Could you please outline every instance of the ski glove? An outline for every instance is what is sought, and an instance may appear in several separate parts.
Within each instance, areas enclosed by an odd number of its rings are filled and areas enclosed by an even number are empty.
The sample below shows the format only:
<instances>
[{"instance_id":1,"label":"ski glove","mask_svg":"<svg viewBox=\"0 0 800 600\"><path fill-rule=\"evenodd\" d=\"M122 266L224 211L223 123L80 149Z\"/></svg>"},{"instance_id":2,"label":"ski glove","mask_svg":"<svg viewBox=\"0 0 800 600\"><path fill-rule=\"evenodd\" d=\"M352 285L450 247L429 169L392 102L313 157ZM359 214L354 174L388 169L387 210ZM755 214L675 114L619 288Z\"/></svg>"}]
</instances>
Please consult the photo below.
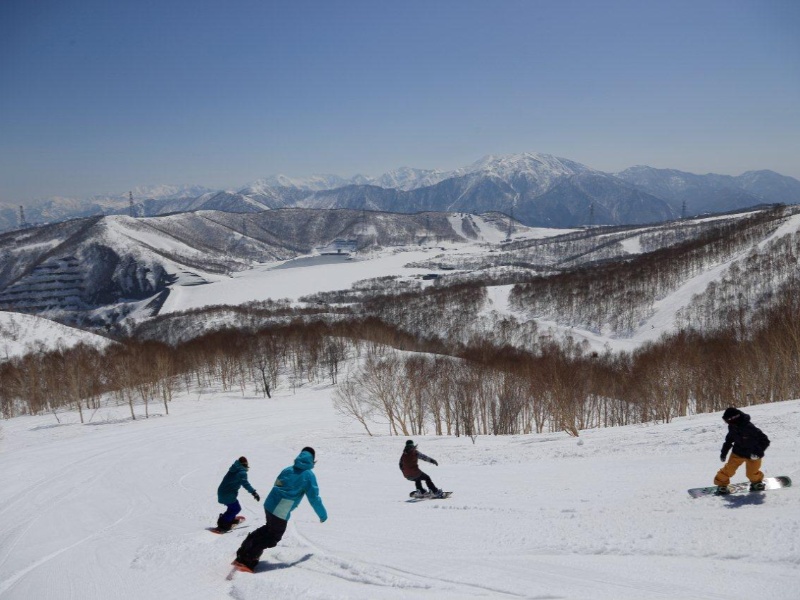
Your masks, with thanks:
<instances>
[{"instance_id":1,"label":"ski glove","mask_svg":"<svg viewBox=\"0 0 800 600\"><path fill-rule=\"evenodd\" d=\"M728 452L723 452L722 454L721 452L720 459L723 463L724 462L726 461L727 453Z\"/></svg>"},{"instance_id":2,"label":"ski glove","mask_svg":"<svg viewBox=\"0 0 800 600\"><path fill-rule=\"evenodd\" d=\"M257 502L260 501L260 497L258 493L257 492L253 492L253 494L252 494L254 498Z\"/></svg>"},{"instance_id":3,"label":"ski glove","mask_svg":"<svg viewBox=\"0 0 800 600\"><path fill-rule=\"evenodd\" d=\"M438 462L435 460L433 460L431 461L433 465L438 466Z\"/></svg>"}]
</instances>

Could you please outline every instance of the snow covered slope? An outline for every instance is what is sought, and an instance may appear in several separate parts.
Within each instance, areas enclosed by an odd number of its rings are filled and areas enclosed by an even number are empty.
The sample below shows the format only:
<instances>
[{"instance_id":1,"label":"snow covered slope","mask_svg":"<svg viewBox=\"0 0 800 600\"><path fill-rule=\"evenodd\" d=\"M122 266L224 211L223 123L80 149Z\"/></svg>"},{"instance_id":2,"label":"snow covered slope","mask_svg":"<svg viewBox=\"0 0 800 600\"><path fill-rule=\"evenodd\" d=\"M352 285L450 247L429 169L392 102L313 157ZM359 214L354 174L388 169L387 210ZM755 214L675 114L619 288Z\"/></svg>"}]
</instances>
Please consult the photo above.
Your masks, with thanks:
<instances>
[{"instance_id":1,"label":"snow covered slope","mask_svg":"<svg viewBox=\"0 0 800 600\"><path fill-rule=\"evenodd\" d=\"M685 489L710 483L720 465L718 455L725 431L719 413L678 419L669 424L586 431L577 440L562 433L507 437L454 438L418 437L420 450L438 459L439 466L424 465L436 484L455 493L446 501L407 502L412 485L403 479L396 465L405 437L369 437L334 414L328 388L280 391L272 400L232 394L195 393L174 399L168 416L131 421L127 407L100 409L85 426L77 423L77 415L22 417L3 422L0 442L0 600L80 598L86 600L161 598L223 599L296 598L374 600L500 598L568 598L572 600L721 599L796 599L800 544L800 488L726 498L690 499ZM306 502L296 510L281 545L266 552L256 575L239 573L228 583L229 563L245 535L264 522L263 508L246 493L239 494L249 526L222 537L207 532L219 511L215 489L230 464L242 454L250 459L250 481L264 497L278 472L308 443L317 449L316 472L330 519L321 525ZM763 465L768 475L790 474L800 486L800 400L746 410L773 441Z\"/></svg>"},{"instance_id":2,"label":"snow covered slope","mask_svg":"<svg viewBox=\"0 0 800 600\"><path fill-rule=\"evenodd\" d=\"M225 276L206 276L209 285L187 287L178 285L171 288L170 294L161 310L161 314L218 305L234 306L254 301L287 299L296 301L303 296L321 292L349 289L356 281L384 276L415 277L432 272L436 269L411 267L411 263L445 257L467 256L471 253L487 251L481 244L501 242L505 237L504 222L482 216L453 213L446 218L459 242L438 242L434 245L418 246L401 246L353 256L351 260L316 260L305 257L291 261L269 263ZM565 233L570 230L531 228L517 225L515 237L522 239L541 239Z\"/></svg>"},{"instance_id":3,"label":"snow covered slope","mask_svg":"<svg viewBox=\"0 0 800 600\"><path fill-rule=\"evenodd\" d=\"M48 319L32 315L4 311L0 311L0 362L40 350L48 351L60 348L70 348L80 343L104 349L111 342L107 338L57 323Z\"/></svg>"}]
</instances>

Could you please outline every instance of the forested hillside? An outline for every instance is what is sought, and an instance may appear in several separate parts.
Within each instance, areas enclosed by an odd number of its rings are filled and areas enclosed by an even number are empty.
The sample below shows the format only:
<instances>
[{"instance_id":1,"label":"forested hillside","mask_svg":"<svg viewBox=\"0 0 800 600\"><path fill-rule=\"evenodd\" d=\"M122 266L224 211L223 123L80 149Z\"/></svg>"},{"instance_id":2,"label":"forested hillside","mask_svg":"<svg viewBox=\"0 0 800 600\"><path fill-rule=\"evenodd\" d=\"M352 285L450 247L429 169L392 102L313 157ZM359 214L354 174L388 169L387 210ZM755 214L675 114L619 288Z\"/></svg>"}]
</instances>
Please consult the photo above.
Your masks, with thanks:
<instances>
[{"instance_id":1,"label":"forested hillside","mask_svg":"<svg viewBox=\"0 0 800 600\"><path fill-rule=\"evenodd\" d=\"M397 434L505 434L562 429L576 436L585 428L671 419L688 413L718 410L730 404L753 404L800 397L800 279L797 275L800 246L800 216L797 209L778 208L660 227L580 231L544 238L465 248L430 259L439 269L429 278L390 275L362 280L349 288L289 300L267 300L232 306L212 306L124 323L115 333L122 343L102 351L88 346L13 359L0 365L0 397L4 415L57 410L62 407L88 409L107 393L131 407L159 402L166 412L175 389L214 385L270 396L274 389L326 382L336 386L339 411L369 427L377 419Z\"/></svg>"}]
</instances>

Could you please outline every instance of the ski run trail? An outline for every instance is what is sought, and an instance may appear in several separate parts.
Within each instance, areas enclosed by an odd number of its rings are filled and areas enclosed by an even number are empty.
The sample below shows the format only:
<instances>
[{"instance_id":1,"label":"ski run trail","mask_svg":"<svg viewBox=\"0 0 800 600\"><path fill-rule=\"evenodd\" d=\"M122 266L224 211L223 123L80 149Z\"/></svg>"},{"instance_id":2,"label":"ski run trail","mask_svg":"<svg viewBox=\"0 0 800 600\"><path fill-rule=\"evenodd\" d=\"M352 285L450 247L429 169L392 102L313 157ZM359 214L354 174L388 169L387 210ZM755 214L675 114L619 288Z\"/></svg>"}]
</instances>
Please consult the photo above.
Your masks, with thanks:
<instances>
[{"instance_id":1,"label":"ski run trail","mask_svg":"<svg viewBox=\"0 0 800 600\"><path fill-rule=\"evenodd\" d=\"M335 413L331 386L279 391L272 399L232 393L197 392L175 397L167 417L153 404L149 420L140 406L134 422L126 406L101 408L82 426L75 413L15 418L0 423L0 600L259 599L432 599L509 598L592 600L690 599L800 599L800 401L742 408L773 441L764 461L765 474L793 476L795 488L729 497L689 498L687 488L712 484L726 430L719 413L690 416L667 423L583 431L578 439L561 433L476 438L416 436L420 451L438 459L439 466L420 463L439 487L455 492L450 499L408 502L413 485L402 478L397 464L406 438L378 431L373 438ZM293 514L286 535L278 547L266 551L255 574L239 573L226 581L235 552L244 537L265 521L262 506L243 490L238 494L247 520L244 526L222 537L208 532L221 508L215 490L230 464L242 454L250 460L249 480L264 498L276 476L308 444L317 450L316 472L329 519L321 525L305 499ZM743 467L733 480L744 480Z\"/></svg>"}]
</instances>

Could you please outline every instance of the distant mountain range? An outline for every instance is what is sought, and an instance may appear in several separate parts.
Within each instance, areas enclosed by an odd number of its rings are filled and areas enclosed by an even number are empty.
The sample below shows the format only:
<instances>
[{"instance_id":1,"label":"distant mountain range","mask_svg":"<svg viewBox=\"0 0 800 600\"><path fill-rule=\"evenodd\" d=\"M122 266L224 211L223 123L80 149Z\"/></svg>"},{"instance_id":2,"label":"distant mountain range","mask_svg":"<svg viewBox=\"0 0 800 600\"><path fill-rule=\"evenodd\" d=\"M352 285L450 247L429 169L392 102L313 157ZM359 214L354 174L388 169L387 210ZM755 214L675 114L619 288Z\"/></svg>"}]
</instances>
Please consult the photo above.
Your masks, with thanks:
<instances>
[{"instance_id":1,"label":"distant mountain range","mask_svg":"<svg viewBox=\"0 0 800 600\"><path fill-rule=\"evenodd\" d=\"M251 213L286 207L371 210L405 213L425 211L459 211L480 214L491 210L512 215L523 224L534 226L563 227L652 223L690 215L734 210L764 204L800 204L800 180L770 171L752 171L736 176L710 174L700 175L675 170L638 166L616 173L602 172L570 160L537 153L525 153L515 155L487 156L471 165L451 171L402 168L374 178L358 175L348 179L333 175L317 175L307 178L291 178L279 175L259 180L233 191L212 190L201 186L155 186L132 190L135 216L152 216L200 210L216 210L238 213ZM29 223L53 223L77 217L130 213L129 197L126 193L113 196L99 196L87 199L53 198L25 207L25 220ZM17 229L20 219L18 207L0 205L0 230Z\"/></svg>"}]
</instances>

